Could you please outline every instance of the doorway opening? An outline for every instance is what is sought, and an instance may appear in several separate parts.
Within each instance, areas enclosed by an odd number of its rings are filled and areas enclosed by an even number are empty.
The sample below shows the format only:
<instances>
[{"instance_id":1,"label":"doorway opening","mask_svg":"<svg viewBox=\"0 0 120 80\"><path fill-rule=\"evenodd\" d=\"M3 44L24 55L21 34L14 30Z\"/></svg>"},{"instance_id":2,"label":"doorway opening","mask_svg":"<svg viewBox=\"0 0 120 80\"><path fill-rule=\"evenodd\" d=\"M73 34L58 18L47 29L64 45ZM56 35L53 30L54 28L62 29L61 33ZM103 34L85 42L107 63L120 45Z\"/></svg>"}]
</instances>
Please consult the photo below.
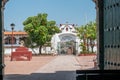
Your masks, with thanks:
<instances>
[{"instance_id":1,"label":"doorway opening","mask_svg":"<svg viewBox=\"0 0 120 80\"><path fill-rule=\"evenodd\" d=\"M58 45L58 54L62 54L71 55L76 55L77 51L76 50L76 42L72 41L67 41L65 42L59 42Z\"/></svg>"},{"instance_id":2,"label":"doorway opening","mask_svg":"<svg viewBox=\"0 0 120 80\"><path fill-rule=\"evenodd\" d=\"M70 76L75 78L76 75L72 75L75 74L75 69L92 69L94 68L94 64L92 60L97 57L95 56L77 56L77 54L81 52L78 51L79 44L78 46L79 43L74 40L76 38L67 38L67 41L66 39L66 35L64 38L65 40L61 40L63 39L62 37L60 42L57 42L56 49L58 53L58 54L62 54L66 56L50 56L52 55L44 56L33 56L32 60L30 61L9 61L9 58L10 56L4 59L5 61L6 66L5 69L5 77L9 79L15 80L15 77L18 80L18 78L22 79L23 80L27 80L24 78L30 78L34 77L35 78L34 80L40 79L44 79L48 80L52 79L52 80L56 78L56 77L60 79L61 80L66 78L66 80L70 80ZM83 21L83 25L87 23L89 20L88 16L86 16L86 14L81 15L85 18L79 21L77 20L78 22ZM68 16L71 17L67 19L63 18L63 21L60 21L60 23L65 23L63 22L69 21L69 23L73 23L72 20L74 16L72 17ZM27 9L25 12L20 11L23 10L25 8L20 8L19 11L20 14L26 14L28 18L29 16L25 13L27 13ZM62 9L61 9L59 13L61 12L65 14L62 16L65 17L67 15L72 13L72 10L71 13L66 11L67 12L63 12ZM12 17L14 18L10 20L9 23L10 25L10 21L18 23L13 19L17 18L18 20L22 18L20 18L16 17L16 15ZM13 5L18 3L19 2L12 4L14 1L11 1L11 5L9 1L9 5L10 4L8 8L10 9ZM58 7L62 7L62 8L69 7L65 5L64 7L62 5L60 6L55 5ZM63 4L68 4L69 6L68 2L63 1ZM9 10L8 11L11 13L8 15L13 15L11 14L15 12L13 12ZM57 16L53 15L56 17L60 18L58 14ZM72 4L72 5L74 4L70 1L69 0L70 4ZM81 5L73 5L75 6L81 6L82 4ZM31 8L30 11L35 10ZM51 12L52 12L54 8L52 9L51 7ZM78 13L74 11L74 14L71 15ZM5 28L7 27L8 29L8 25L6 25ZM87 1L83 1L84 4ZM93 10L95 6L93 4ZM52 13L56 13L58 11L56 11ZM66 31L68 31L68 28L66 28ZM21 25L18 24L18 26L21 26ZM55 69L56 69L56 71L52 70ZM14 72L14 71L18 71L19 72ZM22 4L24 3L20 1ZM27 7L29 6L25 6L23 7ZM6 15L7 13L5 15L5 17L7 17ZM29 15L33 15L35 14L31 14ZM11 30L7 30L5 31L9 31ZM17 0L14 2L19 1ZM32 2L33 0L29 1ZM4 20L9 19L7 18ZM56 63L57 64L54 64L52 63ZM45 4L48 5L48 3ZM36 6L38 7L40 5ZM86 10L88 8L87 6ZM13 11L15 9L14 7ZM89 17L91 15L90 13ZM95 17L97 16L95 15L94 15ZM7 22L4 23L7 24ZM77 23L76 21L75 25ZM22 27L18 28L20 29ZM22 30L22 29L20 30L21 32ZM49 71L46 70L50 69L49 70ZM91 2L94 4L92 1ZM21 7L23 6L18 6ZM29 7L28 10L29 12ZM42 10L41 7L40 9ZM15 13L17 12L16 10ZM50 5L52 5L51 3ZM7 9L7 7L5 8ZM85 7L81 7L83 8ZM37 9L39 8L35 8ZM85 9L81 9L83 10ZM76 11L78 11L77 9ZM94 12L95 10L92 12ZM77 24L76 26L78 26ZM50 20L50 17L49 18ZM73 56L70 56L71 55ZM56 62L57 61L59 62ZM59 70L60 69L62 70Z\"/></svg>"}]
</instances>

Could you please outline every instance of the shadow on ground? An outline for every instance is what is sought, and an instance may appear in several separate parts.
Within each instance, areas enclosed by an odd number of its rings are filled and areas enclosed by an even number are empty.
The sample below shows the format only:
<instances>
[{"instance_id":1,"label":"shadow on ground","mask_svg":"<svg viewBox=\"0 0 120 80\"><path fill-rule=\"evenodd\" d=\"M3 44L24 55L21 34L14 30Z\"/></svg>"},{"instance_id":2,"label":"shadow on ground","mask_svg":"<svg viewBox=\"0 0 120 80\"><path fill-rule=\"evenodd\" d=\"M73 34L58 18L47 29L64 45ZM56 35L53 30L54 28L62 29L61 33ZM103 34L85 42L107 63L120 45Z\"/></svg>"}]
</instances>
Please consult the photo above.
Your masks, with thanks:
<instances>
[{"instance_id":1,"label":"shadow on ground","mask_svg":"<svg viewBox=\"0 0 120 80\"><path fill-rule=\"evenodd\" d=\"M3 80L76 80L76 72L74 71L58 71L54 73L33 73L29 75L19 74L13 74L5 75L5 79Z\"/></svg>"}]
</instances>

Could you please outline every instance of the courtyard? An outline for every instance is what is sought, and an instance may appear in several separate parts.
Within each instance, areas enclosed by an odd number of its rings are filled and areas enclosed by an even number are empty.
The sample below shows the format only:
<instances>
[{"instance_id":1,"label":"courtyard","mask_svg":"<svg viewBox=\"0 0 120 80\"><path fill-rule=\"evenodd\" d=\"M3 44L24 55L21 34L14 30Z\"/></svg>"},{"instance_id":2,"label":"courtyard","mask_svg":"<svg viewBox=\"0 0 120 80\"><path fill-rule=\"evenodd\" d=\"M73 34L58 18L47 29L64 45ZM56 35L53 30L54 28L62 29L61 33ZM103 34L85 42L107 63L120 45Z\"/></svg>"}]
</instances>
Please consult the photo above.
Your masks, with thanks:
<instances>
[{"instance_id":1,"label":"courtyard","mask_svg":"<svg viewBox=\"0 0 120 80\"><path fill-rule=\"evenodd\" d=\"M75 80L76 75L75 71L77 70L84 69L94 69L94 64L93 59L97 58L95 57L97 56L82 56L66 55L62 55L54 56L48 55L50 56L33 56L31 61L10 61L10 57L9 56L4 58L5 64L6 66L4 72L4 80Z\"/></svg>"}]
</instances>

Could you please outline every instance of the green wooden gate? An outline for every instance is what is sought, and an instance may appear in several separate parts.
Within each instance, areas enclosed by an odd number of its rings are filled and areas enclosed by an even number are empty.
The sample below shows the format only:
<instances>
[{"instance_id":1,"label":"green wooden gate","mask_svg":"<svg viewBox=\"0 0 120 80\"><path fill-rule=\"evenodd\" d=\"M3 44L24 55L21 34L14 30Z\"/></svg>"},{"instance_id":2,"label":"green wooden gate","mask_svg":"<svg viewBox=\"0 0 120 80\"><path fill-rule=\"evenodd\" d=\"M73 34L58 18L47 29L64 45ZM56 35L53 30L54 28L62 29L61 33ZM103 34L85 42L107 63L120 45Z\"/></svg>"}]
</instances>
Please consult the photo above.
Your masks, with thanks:
<instances>
[{"instance_id":1,"label":"green wooden gate","mask_svg":"<svg viewBox=\"0 0 120 80\"><path fill-rule=\"evenodd\" d=\"M99 52L98 56L99 68L102 69L120 69L120 19L119 21L120 15L120 0L93 0L96 1L96 6L97 16L98 36L98 54Z\"/></svg>"},{"instance_id":2,"label":"green wooden gate","mask_svg":"<svg viewBox=\"0 0 120 80\"><path fill-rule=\"evenodd\" d=\"M103 10L104 14L103 13L104 19L104 24L103 22L104 26L103 24L104 28L104 68L107 69L120 69L120 19L119 21L120 17L120 0L104 0L104 6Z\"/></svg>"}]
</instances>

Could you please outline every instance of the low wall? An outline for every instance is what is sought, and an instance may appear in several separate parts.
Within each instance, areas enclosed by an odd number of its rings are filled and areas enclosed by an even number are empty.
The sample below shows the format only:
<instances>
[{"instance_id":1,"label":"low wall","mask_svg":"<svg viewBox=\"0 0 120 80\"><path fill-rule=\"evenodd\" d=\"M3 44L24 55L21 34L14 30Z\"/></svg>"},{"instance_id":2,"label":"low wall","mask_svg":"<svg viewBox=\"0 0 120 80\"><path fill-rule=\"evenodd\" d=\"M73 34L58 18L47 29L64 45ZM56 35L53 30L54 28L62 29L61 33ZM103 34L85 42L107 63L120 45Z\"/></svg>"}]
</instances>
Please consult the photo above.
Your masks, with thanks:
<instances>
[{"instance_id":1,"label":"low wall","mask_svg":"<svg viewBox=\"0 0 120 80\"><path fill-rule=\"evenodd\" d=\"M50 54L52 52L50 47L42 48L42 52L44 54L45 52L46 54ZM11 48L4 48L4 53L5 55L11 55ZM32 54L38 54L39 53L39 48L34 48L34 51L31 48L29 48L29 51L32 51ZM13 48L13 52L15 51L16 48ZM35 51L35 52L34 52Z\"/></svg>"}]
</instances>

